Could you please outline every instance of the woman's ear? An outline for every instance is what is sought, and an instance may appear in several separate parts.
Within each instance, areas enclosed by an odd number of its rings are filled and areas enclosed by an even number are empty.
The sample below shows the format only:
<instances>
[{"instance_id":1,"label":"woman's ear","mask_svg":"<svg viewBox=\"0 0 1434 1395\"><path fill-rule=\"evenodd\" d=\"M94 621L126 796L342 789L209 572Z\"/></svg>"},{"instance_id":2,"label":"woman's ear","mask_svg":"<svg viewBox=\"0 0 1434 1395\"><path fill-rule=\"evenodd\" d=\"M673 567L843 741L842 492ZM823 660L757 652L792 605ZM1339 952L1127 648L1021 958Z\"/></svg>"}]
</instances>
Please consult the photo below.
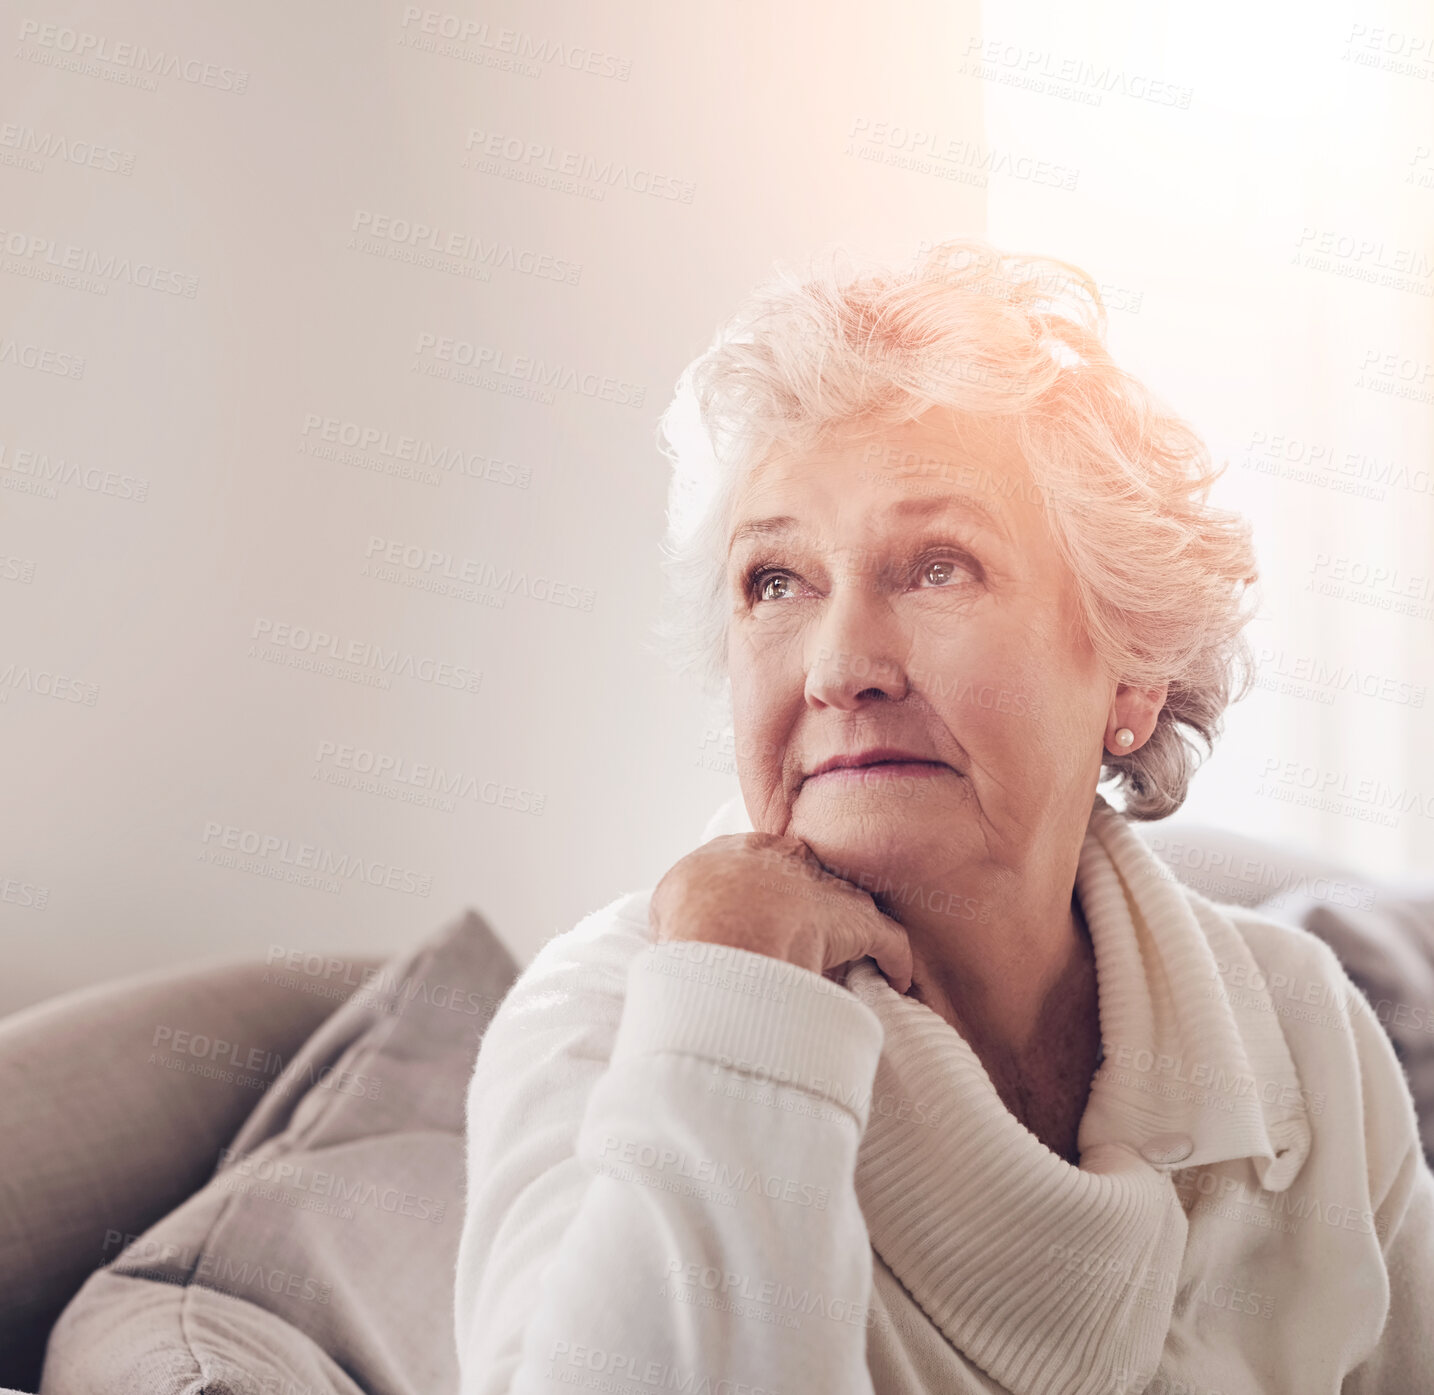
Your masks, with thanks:
<instances>
[{"instance_id":1,"label":"woman's ear","mask_svg":"<svg viewBox=\"0 0 1434 1395\"><path fill-rule=\"evenodd\" d=\"M1154 687L1139 688L1124 684L1118 685L1107 720L1104 742L1106 750L1113 755L1127 755L1138 749L1150 739L1168 692L1168 682Z\"/></svg>"}]
</instances>

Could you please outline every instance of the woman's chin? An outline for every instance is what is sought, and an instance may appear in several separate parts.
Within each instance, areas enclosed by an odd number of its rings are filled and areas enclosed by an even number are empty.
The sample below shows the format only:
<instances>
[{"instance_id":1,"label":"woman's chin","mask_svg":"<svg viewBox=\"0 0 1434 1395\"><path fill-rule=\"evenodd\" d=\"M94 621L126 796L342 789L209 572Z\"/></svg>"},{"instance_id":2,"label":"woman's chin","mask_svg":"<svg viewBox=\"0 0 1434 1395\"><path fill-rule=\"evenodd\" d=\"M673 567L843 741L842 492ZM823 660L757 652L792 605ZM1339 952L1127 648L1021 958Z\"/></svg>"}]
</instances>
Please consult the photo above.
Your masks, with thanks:
<instances>
[{"instance_id":1,"label":"woman's chin","mask_svg":"<svg viewBox=\"0 0 1434 1395\"><path fill-rule=\"evenodd\" d=\"M790 835L804 841L831 872L860 885L859 879L889 878L910 880L922 866L949 865L952 853L951 824L935 825L915 814L905 817L878 810L814 811L794 811Z\"/></svg>"}]
</instances>

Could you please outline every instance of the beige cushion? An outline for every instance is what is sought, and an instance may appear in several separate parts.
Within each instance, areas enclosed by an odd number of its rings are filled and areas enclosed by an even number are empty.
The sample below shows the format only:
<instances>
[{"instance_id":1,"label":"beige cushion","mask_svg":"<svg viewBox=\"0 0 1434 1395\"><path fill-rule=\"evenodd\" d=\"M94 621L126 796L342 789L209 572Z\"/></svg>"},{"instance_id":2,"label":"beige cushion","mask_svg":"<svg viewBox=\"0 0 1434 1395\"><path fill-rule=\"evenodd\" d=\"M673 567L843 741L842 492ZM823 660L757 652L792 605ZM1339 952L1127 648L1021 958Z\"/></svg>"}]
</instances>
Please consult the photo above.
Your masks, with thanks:
<instances>
[{"instance_id":1,"label":"beige cushion","mask_svg":"<svg viewBox=\"0 0 1434 1395\"><path fill-rule=\"evenodd\" d=\"M218 1157L274 1078L275 1064L287 1061L336 1005L335 1000L266 983L265 966L248 964L143 974L71 993L0 1020L0 1379L0 1383L34 1391L49 1328L89 1274L118 1253L117 1239L142 1232L205 1183ZM258 1069L215 1070L213 1061L241 1054Z\"/></svg>"},{"instance_id":2,"label":"beige cushion","mask_svg":"<svg viewBox=\"0 0 1434 1395\"><path fill-rule=\"evenodd\" d=\"M1425 1157L1434 1168L1434 889L1431 885L1422 894L1394 895L1381 892L1371 905L1355 908L1308 896L1281 899L1262 908L1268 915L1300 925L1329 944L1385 1029L1413 1093Z\"/></svg>"},{"instance_id":3,"label":"beige cushion","mask_svg":"<svg viewBox=\"0 0 1434 1395\"><path fill-rule=\"evenodd\" d=\"M452 1330L452 1278L463 1211L463 1137L466 1088L486 1023L518 973L512 957L480 917L469 911L355 993L309 1040L241 1130L211 1181L91 1278L63 1313L52 1334L40 1388L43 1395L248 1395L293 1389L316 1395L427 1395L457 1386Z\"/></svg>"}]
</instances>

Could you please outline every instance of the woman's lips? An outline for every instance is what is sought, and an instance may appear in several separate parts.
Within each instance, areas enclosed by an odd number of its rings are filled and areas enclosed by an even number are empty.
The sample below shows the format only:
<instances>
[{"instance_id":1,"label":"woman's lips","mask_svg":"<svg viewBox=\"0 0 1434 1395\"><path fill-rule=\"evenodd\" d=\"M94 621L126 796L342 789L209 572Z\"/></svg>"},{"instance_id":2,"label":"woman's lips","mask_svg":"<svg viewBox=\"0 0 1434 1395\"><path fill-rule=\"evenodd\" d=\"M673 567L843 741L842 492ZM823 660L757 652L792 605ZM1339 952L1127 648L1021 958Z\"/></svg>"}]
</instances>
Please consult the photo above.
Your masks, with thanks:
<instances>
[{"instance_id":1,"label":"woman's lips","mask_svg":"<svg viewBox=\"0 0 1434 1395\"><path fill-rule=\"evenodd\" d=\"M805 783L830 782L853 784L868 782L873 778L879 779L883 776L907 778L930 778L943 773L954 773L951 767L943 763L931 761L901 760L875 762L864 765L839 767L808 777Z\"/></svg>"}]
</instances>

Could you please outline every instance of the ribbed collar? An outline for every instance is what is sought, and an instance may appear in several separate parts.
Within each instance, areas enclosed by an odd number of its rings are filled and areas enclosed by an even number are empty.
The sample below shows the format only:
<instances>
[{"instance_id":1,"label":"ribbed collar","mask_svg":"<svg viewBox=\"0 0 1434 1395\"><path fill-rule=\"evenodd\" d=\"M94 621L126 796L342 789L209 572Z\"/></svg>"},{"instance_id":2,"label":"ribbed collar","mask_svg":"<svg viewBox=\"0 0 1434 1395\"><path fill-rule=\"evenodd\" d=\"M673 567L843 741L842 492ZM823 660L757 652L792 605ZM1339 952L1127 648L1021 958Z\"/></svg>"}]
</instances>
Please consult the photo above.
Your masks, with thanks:
<instances>
[{"instance_id":1,"label":"ribbed collar","mask_svg":"<svg viewBox=\"0 0 1434 1395\"><path fill-rule=\"evenodd\" d=\"M1245 939L1222 909L1180 884L1119 813L1097 795L1077 869L1076 886L1095 950L1102 1041L1105 1055L1077 1136L1081 1153L1104 1143L1140 1143L1158 1135L1189 1135L1194 1149L1172 1165L1184 1168L1249 1157L1263 1189L1282 1192L1293 1182L1308 1156L1311 1138L1307 1104L1266 980ZM1237 994L1224 992L1230 982L1241 985Z\"/></svg>"},{"instance_id":2,"label":"ribbed collar","mask_svg":"<svg viewBox=\"0 0 1434 1395\"><path fill-rule=\"evenodd\" d=\"M1050 1151L1008 1111L972 1048L938 1013L895 991L867 958L849 966L845 986L873 1009L885 1029L869 1118L858 1156L856 1186L873 1247L952 1345L1016 1395L1110 1395L1131 1375L1156 1371L1167 1332L1189 1225L1170 1176L1174 1169L1249 1157L1267 1190L1287 1188L1306 1159L1311 1138L1298 1079L1268 993L1251 987L1233 1001L1219 990L1224 972L1243 964L1242 986L1264 982L1242 936L1221 910L1180 886L1118 813L1097 795L1078 863L1076 886L1094 947L1104 1056L1078 1131L1079 1168Z\"/></svg>"}]
</instances>

